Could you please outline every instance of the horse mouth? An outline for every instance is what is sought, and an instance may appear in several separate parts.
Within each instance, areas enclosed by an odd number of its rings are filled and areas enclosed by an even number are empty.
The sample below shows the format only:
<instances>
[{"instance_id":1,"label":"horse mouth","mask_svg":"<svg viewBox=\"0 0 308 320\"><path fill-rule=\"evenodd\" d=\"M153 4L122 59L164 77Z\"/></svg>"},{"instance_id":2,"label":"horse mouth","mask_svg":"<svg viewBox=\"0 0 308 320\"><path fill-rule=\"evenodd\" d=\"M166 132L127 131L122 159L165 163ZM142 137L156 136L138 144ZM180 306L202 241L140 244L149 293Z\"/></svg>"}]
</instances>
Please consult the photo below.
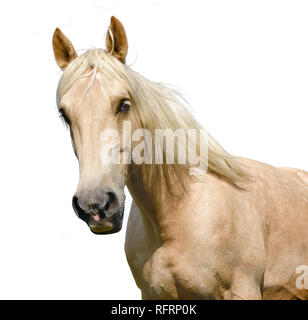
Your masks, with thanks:
<instances>
[{"instance_id":1,"label":"horse mouth","mask_svg":"<svg viewBox=\"0 0 308 320\"><path fill-rule=\"evenodd\" d=\"M99 235L104 234L110 234L115 233L120 231L122 226L120 225L116 225L115 227L112 223L108 222L105 222L107 223L99 224L93 224L89 223L88 225L92 233Z\"/></svg>"},{"instance_id":2,"label":"horse mouth","mask_svg":"<svg viewBox=\"0 0 308 320\"><path fill-rule=\"evenodd\" d=\"M124 214L118 213L109 218L102 218L99 214L91 215L87 223L91 231L95 234L110 234L115 233L120 231L122 227L122 219L123 215Z\"/></svg>"},{"instance_id":3,"label":"horse mouth","mask_svg":"<svg viewBox=\"0 0 308 320\"><path fill-rule=\"evenodd\" d=\"M112 222L110 221L104 221L104 220L100 218L94 220L95 219L89 219L88 225L91 231L96 234L101 234L112 231L114 227L114 226Z\"/></svg>"},{"instance_id":4,"label":"horse mouth","mask_svg":"<svg viewBox=\"0 0 308 320\"><path fill-rule=\"evenodd\" d=\"M119 232L121 229L121 227L113 228L115 227L108 228L110 227L103 227L103 228L99 226L100 227L94 226L89 226L92 233L96 234L97 235L110 234Z\"/></svg>"}]
</instances>

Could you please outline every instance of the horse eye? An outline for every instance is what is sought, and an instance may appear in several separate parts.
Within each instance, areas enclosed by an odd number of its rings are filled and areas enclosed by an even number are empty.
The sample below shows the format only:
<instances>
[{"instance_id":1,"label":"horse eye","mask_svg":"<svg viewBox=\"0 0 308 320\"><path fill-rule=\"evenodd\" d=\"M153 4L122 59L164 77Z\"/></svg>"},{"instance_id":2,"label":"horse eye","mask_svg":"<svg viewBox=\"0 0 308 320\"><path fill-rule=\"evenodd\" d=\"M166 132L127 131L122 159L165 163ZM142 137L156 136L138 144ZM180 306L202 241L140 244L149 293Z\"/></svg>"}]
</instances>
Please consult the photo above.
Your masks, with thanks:
<instances>
[{"instance_id":1,"label":"horse eye","mask_svg":"<svg viewBox=\"0 0 308 320\"><path fill-rule=\"evenodd\" d=\"M129 111L130 107L130 104L128 100L122 100L119 105L118 110L118 112L125 112Z\"/></svg>"},{"instance_id":2,"label":"horse eye","mask_svg":"<svg viewBox=\"0 0 308 320\"><path fill-rule=\"evenodd\" d=\"M70 125L70 122L63 109L61 108L59 111L59 115L66 123L66 124Z\"/></svg>"}]
</instances>

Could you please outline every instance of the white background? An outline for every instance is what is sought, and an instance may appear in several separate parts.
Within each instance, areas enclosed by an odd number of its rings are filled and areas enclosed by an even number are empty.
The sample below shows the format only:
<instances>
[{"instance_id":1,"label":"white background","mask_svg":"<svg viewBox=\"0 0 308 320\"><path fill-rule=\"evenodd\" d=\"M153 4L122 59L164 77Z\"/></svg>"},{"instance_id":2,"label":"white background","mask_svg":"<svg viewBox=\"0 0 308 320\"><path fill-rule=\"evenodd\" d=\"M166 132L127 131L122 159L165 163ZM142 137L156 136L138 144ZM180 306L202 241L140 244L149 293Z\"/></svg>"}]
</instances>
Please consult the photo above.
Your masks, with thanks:
<instances>
[{"instance_id":1,"label":"white background","mask_svg":"<svg viewBox=\"0 0 308 320\"><path fill-rule=\"evenodd\" d=\"M117 16L126 27L130 49L128 59L134 70L155 81L161 81L177 86L192 106L198 119L221 144L231 153L267 162L274 165L296 167L308 170L307 126L308 106L308 1L247 1L184 1L174 0L148 1L142 0L28 1L2 1L0 6L1 40L1 96L0 128L1 132L0 215L0 299L139 299L140 295L127 264L124 252L125 227L120 233L107 236L94 236L83 221L76 218L71 206L71 198L78 183L78 165L70 144L69 134L57 116L55 100L56 86L61 73L54 61L51 40L54 29L59 26L78 50L93 47L104 47L104 38L111 14ZM125 224L131 200L129 196L126 205Z\"/></svg>"}]
</instances>

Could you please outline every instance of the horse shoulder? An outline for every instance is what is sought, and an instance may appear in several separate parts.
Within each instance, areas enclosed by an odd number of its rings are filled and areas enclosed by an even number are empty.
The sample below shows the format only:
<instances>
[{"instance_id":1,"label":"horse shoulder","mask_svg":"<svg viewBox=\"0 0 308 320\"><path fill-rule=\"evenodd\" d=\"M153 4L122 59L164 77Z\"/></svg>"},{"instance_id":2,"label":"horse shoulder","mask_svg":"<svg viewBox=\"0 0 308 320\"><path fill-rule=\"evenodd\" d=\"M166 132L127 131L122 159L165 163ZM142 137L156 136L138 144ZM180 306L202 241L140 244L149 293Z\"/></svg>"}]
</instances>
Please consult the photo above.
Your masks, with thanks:
<instances>
[{"instance_id":1,"label":"horse shoulder","mask_svg":"<svg viewBox=\"0 0 308 320\"><path fill-rule=\"evenodd\" d=\"M153 226L148 216L142 214L142 213L134 201L133 200L131 207L127 225L125 244L125 252L129 266L136 282L137 286L142 290L144 286L144 267L146 263L151 257L160 245L160 244Z\"/></svg>"}]
</instances>

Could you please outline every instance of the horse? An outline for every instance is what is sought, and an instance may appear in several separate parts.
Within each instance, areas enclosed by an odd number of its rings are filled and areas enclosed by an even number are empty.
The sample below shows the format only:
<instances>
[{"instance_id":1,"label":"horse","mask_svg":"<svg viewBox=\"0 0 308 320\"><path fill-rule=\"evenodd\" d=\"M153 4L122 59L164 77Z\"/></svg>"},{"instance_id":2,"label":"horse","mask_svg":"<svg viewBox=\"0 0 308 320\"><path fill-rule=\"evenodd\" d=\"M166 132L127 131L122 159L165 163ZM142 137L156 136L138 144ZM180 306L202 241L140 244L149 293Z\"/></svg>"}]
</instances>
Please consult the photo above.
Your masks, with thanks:
<instances>
[{"instance_id":1,"label":"horse","mask_svg":"<svg viewBox=\"0 0 308 320\"><path fill-rule=\"evenodd\" d=\"M116 17L112 17L106 35L106 49L91 49L78 56L71 42L58 27L53 34L53 49L56 62L63 71L57 90L57 104L60 115L69 128L74 152L79 162L80 178L72 203L76 215L85 222L94 234L108 234L120 231L122 226L125 198L124 187L127 187L133 199L127 225L125 244L126 257L136 284L141 290L142 299L226 299L230 300L249 299L308 299L308 173L302 170L275 167L265 163L231 155L208 133L207 139L201 139L202 126L197 121L181 96L174 89L147 79L125 64L128 48L127 36L123 25ZM181 161L180 152L170 151L170 143L157 144L154 134L158 129L165 133L163 139L168 140L177 128L183 129L188 142L188 131L194 129L198 134L197 142L183 146L181 139L176 140L175 145L188 156L195 150L198 162L191 160ZM106 130L126 134L126 138L111 142L101 136ZM107 144L108 153L115 151L120 161L102 161ZM155 155L145 156L149 149L155 150ZM129 122L131 135L123 127ZM139 128L148 134L134 134ZM203 155L201 150L205 145L207 152ZM153 161L158 154L162 161ZM139 157L132 157L134 151Z\"/></svg>"}]
</instances>

